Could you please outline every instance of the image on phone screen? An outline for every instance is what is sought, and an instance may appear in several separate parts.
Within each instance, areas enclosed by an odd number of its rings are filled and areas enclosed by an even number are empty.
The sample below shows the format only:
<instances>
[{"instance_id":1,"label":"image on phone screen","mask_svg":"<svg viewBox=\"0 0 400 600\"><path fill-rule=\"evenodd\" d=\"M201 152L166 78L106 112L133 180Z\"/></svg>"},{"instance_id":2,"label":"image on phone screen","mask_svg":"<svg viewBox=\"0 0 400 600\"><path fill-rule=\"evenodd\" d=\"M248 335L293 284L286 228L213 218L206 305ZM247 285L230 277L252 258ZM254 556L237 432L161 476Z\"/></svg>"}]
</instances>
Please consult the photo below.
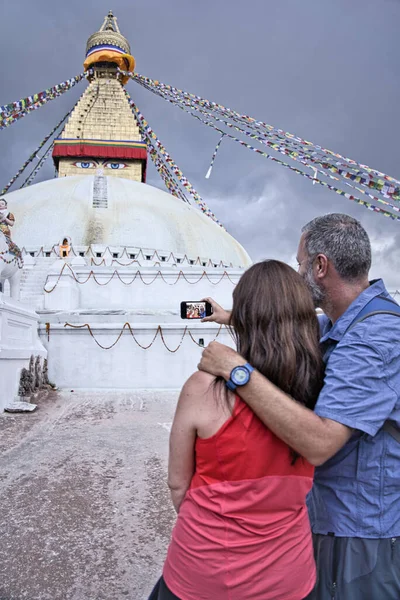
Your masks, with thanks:
<instances>
[{"instance_id":1,"label":"image on phone screen","mask_svg":"<svg viewBox=\"0 0 400 600\"><path fill-rule=\"evenodd\" d=\"M202 319L212 314L212 309L211 304L205 301L186 301L181 303L181 318L186 319Z\"/></svg>"}]
</instances>

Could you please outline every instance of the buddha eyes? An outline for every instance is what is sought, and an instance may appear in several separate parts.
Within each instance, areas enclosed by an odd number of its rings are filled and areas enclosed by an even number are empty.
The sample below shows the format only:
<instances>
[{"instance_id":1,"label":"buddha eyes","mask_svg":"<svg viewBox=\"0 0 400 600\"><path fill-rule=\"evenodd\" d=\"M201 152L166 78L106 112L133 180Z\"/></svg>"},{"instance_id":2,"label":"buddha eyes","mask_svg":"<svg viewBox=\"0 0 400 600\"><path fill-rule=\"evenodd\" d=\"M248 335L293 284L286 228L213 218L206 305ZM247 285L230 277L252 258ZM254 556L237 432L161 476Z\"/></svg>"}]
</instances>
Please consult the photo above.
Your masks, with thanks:
<instances>
[{"instance_id":1,"label":"buddha eyes","mask_svg":"<svg viewBox=\"0 0 400 600\"><path fill-rule=\"evenodd\" d=\"M73 165L79 168L86 169L96 168L96 164L92 161L78 161L74 163L73 164Z\"/></svg>"},{"instance_id":2,"label":"buddha eyes","mask_svg":"<svg viewBox=\"0 0 400 600\"><path fill-rule=\"evenodd\" d=\"M92 169L97 167L102 166L107 169L111 169L116 170L124 169L128 166L126 163L110 161L102 164L98 164L93 161L78 161L72 164L77 168L86 169Z\"/></svg>"},{"instance_id":3,"label":"buddha eyes","mask_svg":"<svg viewBox=\"0 0 400 600\"><path fill-rule=\"evenodd\" d=\"M118 162L109 162L104 165L105 167L106 168L115 170L127 168L127 164Z\"/></svg>"}]
</instances>

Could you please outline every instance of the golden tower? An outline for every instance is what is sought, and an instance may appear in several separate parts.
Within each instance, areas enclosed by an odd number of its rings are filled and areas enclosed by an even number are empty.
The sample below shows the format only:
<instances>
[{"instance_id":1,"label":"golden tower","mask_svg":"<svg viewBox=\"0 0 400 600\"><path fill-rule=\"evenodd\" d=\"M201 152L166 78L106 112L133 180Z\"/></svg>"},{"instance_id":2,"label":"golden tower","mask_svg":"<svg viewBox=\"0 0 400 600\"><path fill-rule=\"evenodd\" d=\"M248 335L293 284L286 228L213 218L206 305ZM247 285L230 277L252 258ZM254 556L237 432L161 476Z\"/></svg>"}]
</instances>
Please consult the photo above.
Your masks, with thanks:
<instances>
[{"instance_id":1,"label":"golden tower","mask_svg":"<svg viewBox=\"0 0 400 600\"><path fill-rule=\"evenodd\" d=\"M99 173L128 179L141 182L145 182L147 155L146 145L142 140L137 122L132 112L123 87L127 79L122 76L118 69L134 72L135 61L130 52L130 45L119 29L116 18L110 10L99 31L90 36L87 43L84 67L88 75L89 85L74 108L68 121L60 136L55 142L53 157L59 177Z\"/></svg>"}]
</instances>

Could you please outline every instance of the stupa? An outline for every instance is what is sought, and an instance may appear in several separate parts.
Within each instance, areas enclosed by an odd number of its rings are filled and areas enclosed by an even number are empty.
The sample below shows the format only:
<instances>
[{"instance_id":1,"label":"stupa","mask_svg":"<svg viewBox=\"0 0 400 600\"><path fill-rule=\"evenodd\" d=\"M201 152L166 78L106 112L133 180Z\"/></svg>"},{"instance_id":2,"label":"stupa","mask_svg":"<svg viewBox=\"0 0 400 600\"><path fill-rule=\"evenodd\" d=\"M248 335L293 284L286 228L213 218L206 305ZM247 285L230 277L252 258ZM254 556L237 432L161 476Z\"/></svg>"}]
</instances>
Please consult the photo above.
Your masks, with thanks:
<instances>
[{"instance_id":1,"label":"stupa","mask_svg":"<svg viewBox=\"0 0 400 600\"><path fill-rule=\"evenodd\" d=\"M21 302L38 314L40 339L48 354L48 379L62 389L91 389L178 388L196 367L203 347L215 338L224 343L232 343L229 331L215 325L180 319L180 301L199 300L210 295L225 306L231 305L234 286L251 260L242 246L225 230L196 207L171 194L146 184L147 144L143 139L124 87L127 78L120 71L133 71L135 64L128 42L120 31L115 17L110 11L99 31L90 36L86 50L85 69L89 83L73 110L62 132L54 142L53 157L58 177L7 194L8 206L16 217L11 237L22 250L24 261L21 283Z\"/></svg>"}]
</instances>

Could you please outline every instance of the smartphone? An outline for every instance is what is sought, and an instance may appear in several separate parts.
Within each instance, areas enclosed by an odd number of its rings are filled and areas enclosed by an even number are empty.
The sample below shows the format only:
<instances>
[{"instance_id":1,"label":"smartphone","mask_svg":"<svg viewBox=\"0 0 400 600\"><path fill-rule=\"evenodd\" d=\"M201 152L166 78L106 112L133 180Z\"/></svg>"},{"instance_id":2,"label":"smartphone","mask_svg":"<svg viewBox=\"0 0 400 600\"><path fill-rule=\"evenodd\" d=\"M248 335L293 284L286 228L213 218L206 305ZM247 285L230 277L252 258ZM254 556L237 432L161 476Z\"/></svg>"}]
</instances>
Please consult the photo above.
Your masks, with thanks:
<instances>
[{"instance_id":1,"label":"smartphone","mask_svg":"<svg viewBox=\"0 0 400 600\"><path fill-rule=\"evenodd\" d=\"M202 319L211 315L213 311L210 303L206 301L185 301L181 303L180 307L181 319Z\"/></svg>"}]
</instances>

